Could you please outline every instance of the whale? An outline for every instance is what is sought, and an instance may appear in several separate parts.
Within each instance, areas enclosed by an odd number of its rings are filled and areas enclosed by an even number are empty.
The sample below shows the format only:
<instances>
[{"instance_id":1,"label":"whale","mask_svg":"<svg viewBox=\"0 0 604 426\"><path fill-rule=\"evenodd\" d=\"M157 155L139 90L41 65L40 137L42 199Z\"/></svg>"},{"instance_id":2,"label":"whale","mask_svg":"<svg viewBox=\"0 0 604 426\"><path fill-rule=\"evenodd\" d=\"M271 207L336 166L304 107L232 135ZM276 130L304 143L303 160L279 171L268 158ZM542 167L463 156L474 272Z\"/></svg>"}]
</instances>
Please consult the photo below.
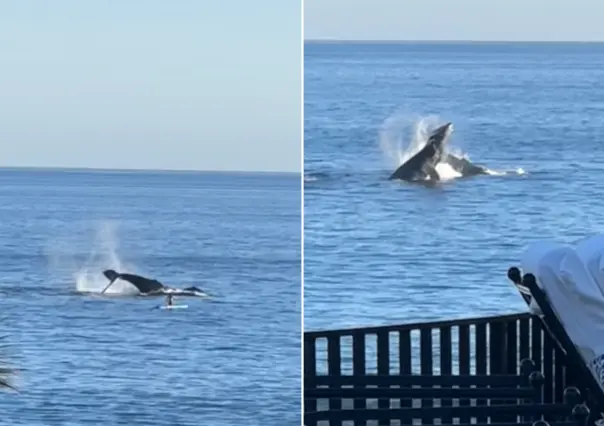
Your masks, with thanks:
<instances>
[{"instance_id":1,"label":"whale","mask_svg":"<svg viewBox=\"0 0 604 426\"><path fill-rule=\"evenodd\" d=\"M486 167L474 164L466 158L449 153L444 157L443 162L448 164L457 172L463 177L468 177L480 175L488 175L489 171Z\"/></svg>"},{"instance_id":2,"label":"whale","mask_svg":"<svg viewBox=\"0 0 604 426\"><path fill-rule=\"evenodd\" d=\"M411 181L439 180L439 176L435 168L437 164L441 162L445 155L444 149L450 135L453 130L453 124L450 122L439 127L432 132L423 148L413 156L401 165L390 175L389 180L398 179L400 180Z\"/></svg>"},{"instance_id":3,"label":"whale","mask_svg":"<svg viewBox=\"0 0 604 426\"><path fill-rule=\"evenodd\" d=\"M139 291L140 295L147 296L161 296L168 295L181 296L204 297L209 295L206 292L194 286L181 289L167 286L157 280L144 277L140 275L125 273L119 273L112 269L103 270L103 274L109 281L108 285L103 290L100 294L104 294L118 279L129 283Z\"/></svg>"},{"instance_id":4,"label":"whale","mask_svg":"<svg viewBox=\"0 0 604 426\"><path fill-rule=\"evenodd\" d=\"M446 163L462 177L474 176L484 174L488 174L488 170L484 167L474 164L466 158L445 152L449 137L454 130L452 122L440 126L432 132L423 148L413 156L402 164L390 175L389 180L420 181L439 181L440 177L435 167L440 163Z\"/></svg>"}]
</instances>

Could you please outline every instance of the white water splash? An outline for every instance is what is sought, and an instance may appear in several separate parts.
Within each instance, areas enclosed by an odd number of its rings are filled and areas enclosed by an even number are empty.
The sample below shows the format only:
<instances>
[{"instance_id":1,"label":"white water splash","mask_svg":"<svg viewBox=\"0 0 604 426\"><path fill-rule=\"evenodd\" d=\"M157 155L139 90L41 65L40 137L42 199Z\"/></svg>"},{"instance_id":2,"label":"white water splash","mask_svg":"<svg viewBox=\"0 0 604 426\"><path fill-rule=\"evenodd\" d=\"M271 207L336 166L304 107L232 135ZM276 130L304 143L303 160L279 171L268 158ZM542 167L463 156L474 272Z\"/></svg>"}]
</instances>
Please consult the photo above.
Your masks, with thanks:
<instances>
[{"instance_id":1,"label":"white water splash","mask_svg":"<svg viewBox=\"0 0 604 426\"><path fill-rule=\"evenodd\" d=\"M114 269L119 272L126 272L133 271L134 267L123 262L118 254L119 249L118 224L114 222L100 222L96 228L94 238L88 242L81 240L81 236L77 234L69 236L65 239L59 238L52 241L46 249L49 266L62 283L68 277L75 287L76 291L82 292L99 293L106 287L109 282L101 272L106 269ZM109 289L106 294L134 294L138 292L131 284L117 280ZM80 259L82 254L88 252L86 260L82 263Z\"/></svg>"},{"instance_id":2,"label":"white water splash","mask_svg":"<svg viewBox=\"0 0 604 426\"><path fill-rule=\"evenodd\" d=\"M433 115L422 117L403 114L397 114L385 120L379 135L379 142L381 150L394 168L398 167L422 149L425 145L431 132L439 125L441 121L438 116Z\"/></svg>"},{"instance_id":3,"label":"white water splash","mask_svg":"<svg viewBox=\"0 0 604 426\"><path fill-rule=\"evenodd\" d=\"M99 293L110 283L101 272L106 269L113 269L119 272L128 272L130 268L122 262L118 255L119 241L117 232L118 228L116 223L106 222L101 224L98 230L89 255L87 261L73 275L75 280L77 292L86 292ZM137 294L138 290L130 284L120 280L118 280L104 293L109 295L114 294Z\"/></svg>"},{"instance_id":4,"label":"white water splash","mask_svg":"<svg viewBox=\"0 0 604 426\"><path fill-rule=\"evenodd\" d=\"M436 171L441 181L445 181L454 179L463 176L459 172L454 169L450 164L444 163L438 163L435 167L435 171Z\"/></svg>"},{"instance_id":5,"label":"white water splash","mask_svg":"<svg viewBox=\"0 0 604 426\"><path fill-rule=\"evenodd\" d=\"M521 175L525 175L528 173L522 168L516 168L516 169L501 171L497 171L489 169L487 169L488 174L494 176L503 176L515 174L521 176Z\"/></svg>"}]
</instances>

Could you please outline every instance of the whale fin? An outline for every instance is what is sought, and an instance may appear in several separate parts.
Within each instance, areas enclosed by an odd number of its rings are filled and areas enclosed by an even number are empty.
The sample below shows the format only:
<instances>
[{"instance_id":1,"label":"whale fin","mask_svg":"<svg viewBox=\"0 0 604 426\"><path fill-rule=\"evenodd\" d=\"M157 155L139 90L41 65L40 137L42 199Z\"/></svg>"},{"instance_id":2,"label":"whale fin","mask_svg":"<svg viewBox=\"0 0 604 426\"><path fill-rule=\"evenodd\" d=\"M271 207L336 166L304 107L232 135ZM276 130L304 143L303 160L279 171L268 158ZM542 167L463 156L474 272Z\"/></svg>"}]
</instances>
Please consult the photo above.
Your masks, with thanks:
<instances>
[{"instance_id":1,"label":"whale fin","mask_svg":"<svg viewBox=\"0 0 604 426\"><path fill-rule=\"evenodd\" d=\"M103 271L103 275L110 281L115 280L118 278L119 278L120 274L114 270L110 269Z\"/></svg>"},{"instance_id":2,"label":"whale fin","mask_svg":"<svg viewBox=\"0 0 604 426\"><path fill-rule=\"evenodd\" d=\"M119 277L114 278L116 279L110 281L108 285L101 291L101 294L104 294L113 284Z\"/></svg>"},{"instance_id":3,"label":"whale fin","mask_svg":"<svg viewBox=\"0 0 604 426\"><path fill-rule=\"evenodd\" d=\"M110 280L109 284L101 291L101 294L104 294L113 284L120 276L121 275L114 270L108 269L110 270L107 270L103 271L103 275L108 279Z\"/></svg>"}]
</instances>

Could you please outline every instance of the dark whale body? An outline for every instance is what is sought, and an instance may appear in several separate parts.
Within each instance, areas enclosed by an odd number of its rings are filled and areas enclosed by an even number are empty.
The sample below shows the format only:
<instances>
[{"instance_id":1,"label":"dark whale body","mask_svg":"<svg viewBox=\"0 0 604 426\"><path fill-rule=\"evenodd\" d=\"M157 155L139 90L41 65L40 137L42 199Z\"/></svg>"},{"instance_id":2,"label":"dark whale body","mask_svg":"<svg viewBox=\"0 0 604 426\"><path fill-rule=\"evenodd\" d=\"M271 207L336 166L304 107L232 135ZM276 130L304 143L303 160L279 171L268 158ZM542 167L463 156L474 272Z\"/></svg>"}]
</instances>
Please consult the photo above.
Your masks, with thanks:
<instances>
[{"instance_id":1,"label":"dark whale body","mask_svg":"<svg viewBox=\"0 0 604 426\"><path fill-rule=\"evenodd\" d=\"M181 296L195 296L202 297L207 295L204 291L196 287L188 287L183 289L179 289L166 286L154 279L150 279L139 275L126 273L120 273L111 269L103 271L103 275L110 281L109 283L102 292L103 293L118 279L128 282L138 289L141 295L167 295L169 294Z\"/></svg>"}]
</instances>

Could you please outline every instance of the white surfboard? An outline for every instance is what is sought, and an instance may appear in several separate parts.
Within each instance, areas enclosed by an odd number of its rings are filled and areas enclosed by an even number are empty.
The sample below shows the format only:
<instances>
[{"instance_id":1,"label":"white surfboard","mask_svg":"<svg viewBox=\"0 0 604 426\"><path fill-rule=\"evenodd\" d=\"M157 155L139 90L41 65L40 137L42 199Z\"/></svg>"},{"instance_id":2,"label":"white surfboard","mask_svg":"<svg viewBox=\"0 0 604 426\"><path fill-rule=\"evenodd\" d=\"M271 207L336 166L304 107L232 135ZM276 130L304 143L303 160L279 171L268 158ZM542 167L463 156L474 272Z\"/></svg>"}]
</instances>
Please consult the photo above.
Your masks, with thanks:
<instances>
[{"instance_id":1,"label":"white surfboard","mask_svg":"<svg viewBox=\"0 0 604 426\"><path fill-rule=\"evenodd\" d=\"M188 305L160 305L155 307L157 308L155 309L166 309L170 310L175 309L184 309L188 308Z\"/></svg>"}]
</instances>

